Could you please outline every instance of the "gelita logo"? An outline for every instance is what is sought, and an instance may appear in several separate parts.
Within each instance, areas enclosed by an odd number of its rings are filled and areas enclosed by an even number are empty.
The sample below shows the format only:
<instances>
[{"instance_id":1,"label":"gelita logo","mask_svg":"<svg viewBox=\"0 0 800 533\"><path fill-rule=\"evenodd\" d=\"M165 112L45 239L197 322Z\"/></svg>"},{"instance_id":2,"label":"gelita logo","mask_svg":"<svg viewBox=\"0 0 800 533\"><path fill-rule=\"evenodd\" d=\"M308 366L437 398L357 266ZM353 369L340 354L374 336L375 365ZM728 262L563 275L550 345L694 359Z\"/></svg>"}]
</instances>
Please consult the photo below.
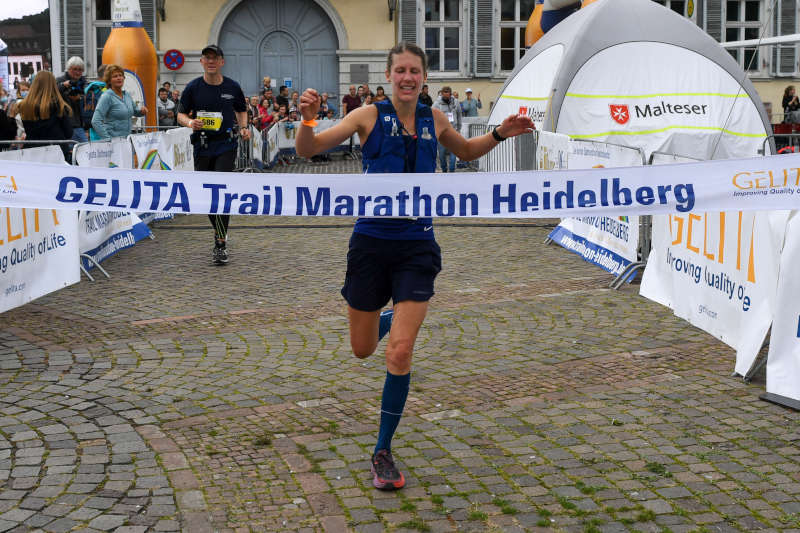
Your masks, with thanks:
<instances>
[{"instance_id":1,"label":"gelita logo","mask_svg":"<svg viewBox=\"0 0 800 533\"><path fill-rule=\"evenodd\" d=\"M630 115L628 105L624 104L620 105L610 104L609 107L611 118L616 122L621 125L625 124L630 120Z\"/></svg>"}]
</instances>

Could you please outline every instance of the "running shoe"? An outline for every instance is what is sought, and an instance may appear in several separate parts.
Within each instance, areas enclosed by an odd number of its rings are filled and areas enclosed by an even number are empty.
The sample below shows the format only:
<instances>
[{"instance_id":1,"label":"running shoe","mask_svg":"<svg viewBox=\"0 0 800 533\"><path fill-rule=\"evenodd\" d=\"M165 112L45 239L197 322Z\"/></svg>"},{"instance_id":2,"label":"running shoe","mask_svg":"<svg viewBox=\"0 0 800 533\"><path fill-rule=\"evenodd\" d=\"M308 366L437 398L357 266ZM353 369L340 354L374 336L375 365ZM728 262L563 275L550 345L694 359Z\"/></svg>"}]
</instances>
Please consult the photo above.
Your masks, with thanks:
<instances>
[{"instance_id":1,"label":"running shoe","mask_svg":"<svg viewBox=\"0 0 800 533\"><path fill-rule=\"evenodd\" d=\"M372 456L371 465L371 471L373 475L373 486L380 490L395 490L405 487L405 480L403 475L396 467L391 453L387 450L379 450Z\"/></svg>"},{"instance_id":2,"label":"running shoe","mask_svg":"<svg viewBox=\"0 0 800 533\"><path fill-rule=\"evenodd\" d=\"M215 265L222 265L227 263L229 259L225 241L216 241L215 246L212 253L212 259Z\"/></svg>"},{"instance_id":3,"label":"running shoe","mask_svg":"<svg viewBox=\"0 0 800 533\"><path fill-rule=\"evenodd\" d=\"M393 318L393 311L391 308L380 313L379 322L379 326L378 339L379 341L390 331Z\"/></svg>"}]
</instances>

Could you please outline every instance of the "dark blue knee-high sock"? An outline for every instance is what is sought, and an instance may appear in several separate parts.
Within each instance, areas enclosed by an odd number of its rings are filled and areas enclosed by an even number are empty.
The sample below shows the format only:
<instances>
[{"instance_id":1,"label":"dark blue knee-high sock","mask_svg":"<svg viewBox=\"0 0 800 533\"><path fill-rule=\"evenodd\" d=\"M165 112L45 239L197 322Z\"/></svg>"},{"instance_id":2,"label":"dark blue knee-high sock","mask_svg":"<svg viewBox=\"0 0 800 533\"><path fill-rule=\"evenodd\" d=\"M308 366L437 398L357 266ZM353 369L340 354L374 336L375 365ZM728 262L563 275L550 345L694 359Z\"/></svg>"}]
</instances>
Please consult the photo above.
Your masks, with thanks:
<instances>
[{"instance_id":1,"label":"dark blue knee-high sock","mask_svg":"<svg viewBox=\"0 0 800 533\"><path fill-rule=\"evenodd\" d=\"M380 425L378 440L375 449L376 452L382 449L391 450L391 442L392 438L401 418L409 390L410 377L410 373L405 375L393 375L387 371L382 397Z\"/></svg>"}]
</instances>

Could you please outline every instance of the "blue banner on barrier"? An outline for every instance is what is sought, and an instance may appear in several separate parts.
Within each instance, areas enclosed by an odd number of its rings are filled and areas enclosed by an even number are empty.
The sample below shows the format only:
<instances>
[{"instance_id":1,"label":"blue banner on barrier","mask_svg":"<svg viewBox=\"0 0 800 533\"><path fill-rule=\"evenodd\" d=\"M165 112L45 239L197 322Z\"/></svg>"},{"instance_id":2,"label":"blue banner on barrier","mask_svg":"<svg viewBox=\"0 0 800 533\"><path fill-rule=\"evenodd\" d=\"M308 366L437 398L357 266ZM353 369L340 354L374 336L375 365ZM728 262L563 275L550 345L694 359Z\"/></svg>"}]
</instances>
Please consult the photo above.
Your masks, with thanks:
<instances>
[{"instance_id":1,"label":"blue banner on barrier","mask_svg":"<svg viewBox=\"0 0 800 533\"><path fill-rule=\"evenodd\" d=\"M548 236L553 242L574 253L580 256L586 261L596 265L615 275L619 275L631 262L613 251L590 241L583 237L575 234L561 226L557 226ZM634 279L635 275L631 275L625 280L630 283Z\"/></svg>"},{"instance_id":2,"label":"blue banner on barrier","mask_svg":"<svg viewBox=\"0 0 800 533\"><path fill-rule=\"evenodd\" d=\"M141 240L151 235L150 228L143 222L135 218L138 221L131 227L126 228L111 235L98 245L89 250L85 250L81 252L81 263L86 270L92 269L95 265L84 256L87 255L93 259L97 264L102 262L121 250L129 248ZM110 212L104 212L97 215L112 216L116 213ZM123 216L129 216L126 212Z\"/></svg>"}]
</instances>

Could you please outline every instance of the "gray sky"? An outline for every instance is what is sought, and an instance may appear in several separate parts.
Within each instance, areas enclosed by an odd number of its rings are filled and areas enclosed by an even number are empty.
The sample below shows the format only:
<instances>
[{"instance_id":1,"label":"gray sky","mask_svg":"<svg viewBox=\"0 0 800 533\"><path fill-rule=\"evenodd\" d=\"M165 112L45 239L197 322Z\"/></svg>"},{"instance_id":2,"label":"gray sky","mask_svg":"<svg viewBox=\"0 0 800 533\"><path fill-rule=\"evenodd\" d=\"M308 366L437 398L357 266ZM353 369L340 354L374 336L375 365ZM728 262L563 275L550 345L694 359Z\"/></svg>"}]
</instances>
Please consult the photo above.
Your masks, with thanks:
<instances>
[{"instance_id":1,"label":"gray sky","mask_svg":"<svg viewBox=\"0 0 800 533\"><path fill-rule=\"evenodd\" d=\"M19 18L23 16L38 13L48 7L48 0L26 0L22 1L14 0L2 0L0 3L0 21L9 18Z\"/></svg>"}]
</instances>

